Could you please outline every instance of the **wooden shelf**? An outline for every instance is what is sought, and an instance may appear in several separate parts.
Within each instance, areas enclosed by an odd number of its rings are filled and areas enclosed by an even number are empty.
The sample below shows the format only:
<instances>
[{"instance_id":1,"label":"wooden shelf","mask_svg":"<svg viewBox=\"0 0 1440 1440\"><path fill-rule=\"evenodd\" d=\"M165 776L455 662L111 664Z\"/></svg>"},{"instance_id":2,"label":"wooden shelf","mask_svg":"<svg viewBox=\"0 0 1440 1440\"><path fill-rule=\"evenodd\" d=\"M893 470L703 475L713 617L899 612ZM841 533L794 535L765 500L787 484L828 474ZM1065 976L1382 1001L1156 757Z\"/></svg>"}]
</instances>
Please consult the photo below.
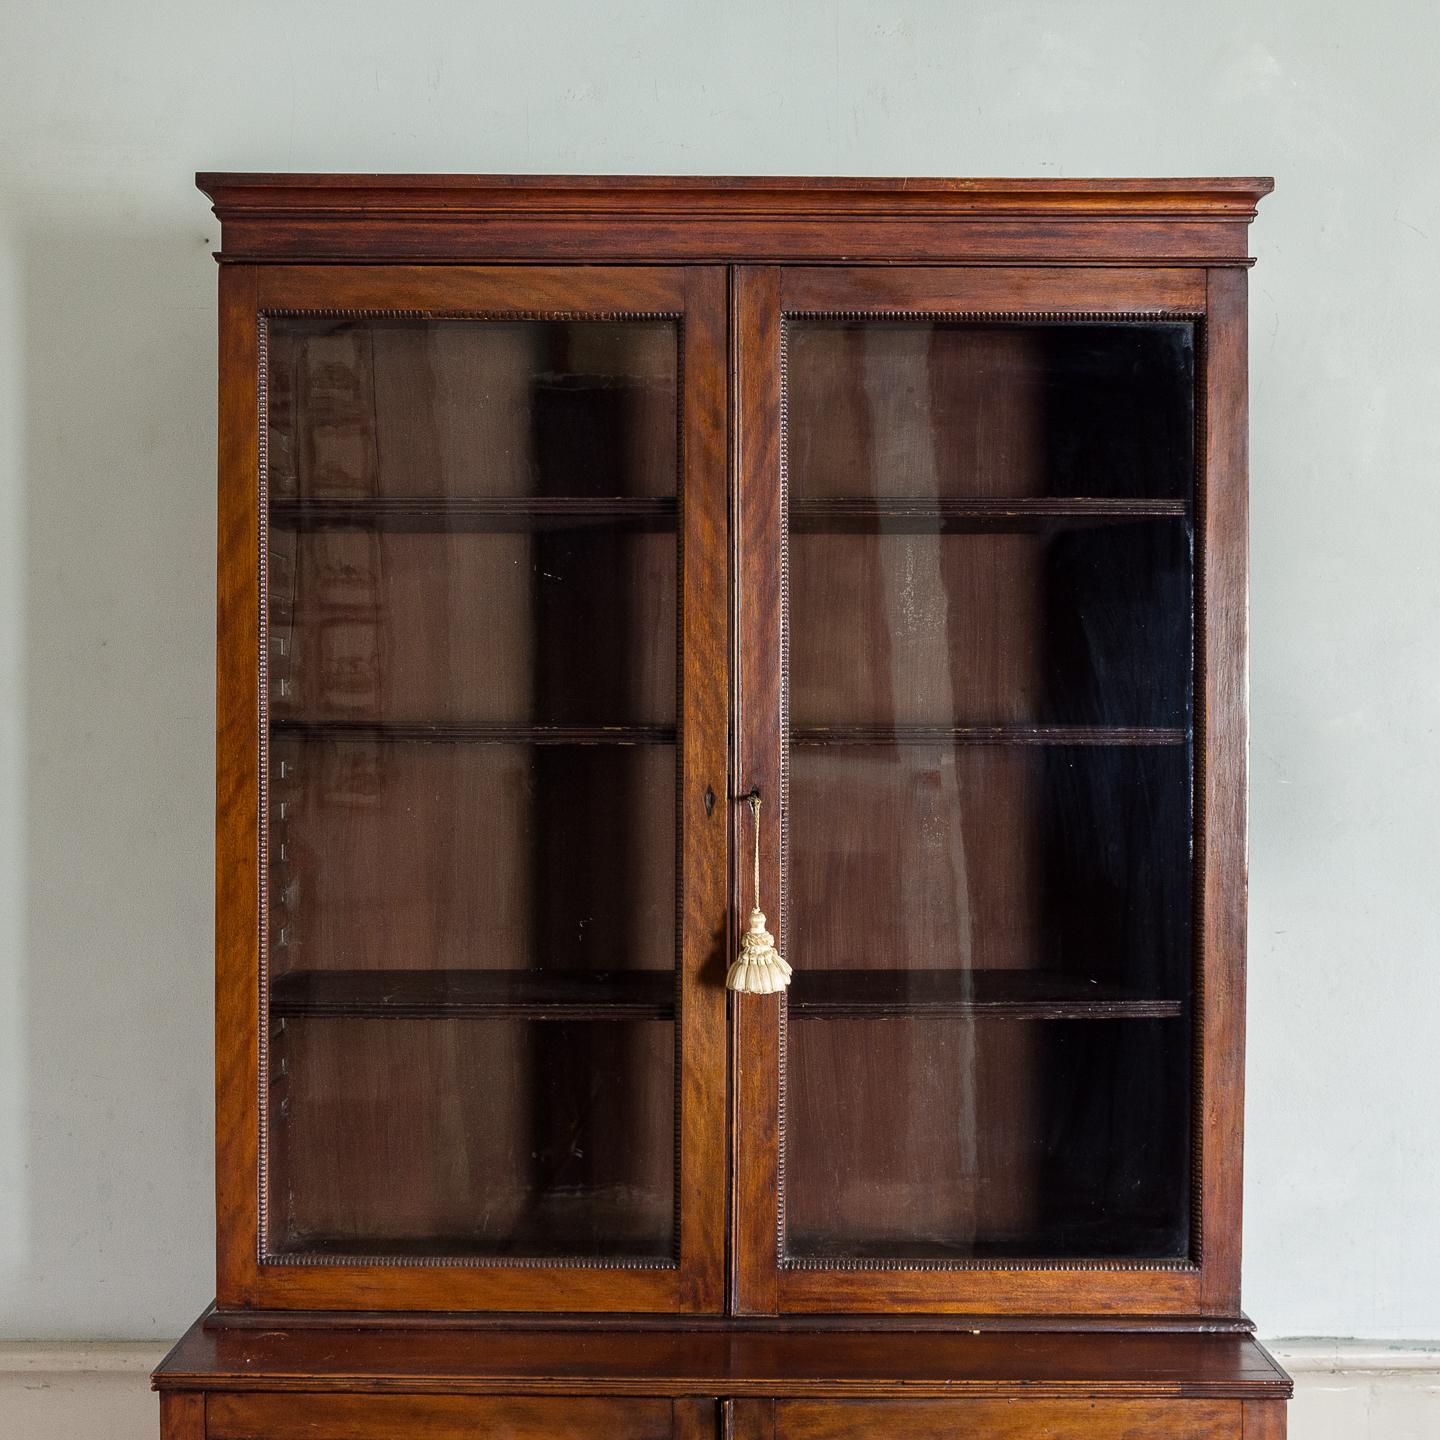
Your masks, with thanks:
<instances>
[{"instance_id":1,"label":"wooden shelf","mask_svg":"<svg viewBox=\"0 0 1440 1440\"><path fill-rule=\"evenodd\" d=\"M667 1396L730 1395L773 1401L774 1395L966 1401L995 1397L1011 1407L988 1434L1024 1435L1015 1411L1034 1398L1112 1397L1132 1406L1146 1399L1209 1398L1223 1401L1284 1399L1290 1384L1238 1315L1065 1316L909 1314L887 1332L869 1314L788 1331L770 1317L636 1315L578 1336L576 1318L562 1314L546 1324L531 1316L521 1328L505 1313L432 1313L409 1325L381 1312L283 1313L235 1309L201 1317L156 1371L156 1388L173 1392L222 1391L233 1406L248 1396L291 1405L290 1417L323 1392L366 1390L420 1395L440 1388L477 1395ZM957 1415L951 1435L984 1435L987 1430ZM866 1429L860 1415L828 1432L853 1435ZM1149 1435L1186 1434L1179 1414L1173 1431L1158 1421ZM868 1434L904 1434L904 1424L882 1429L870 1423ZM494 1427L511 1435L534 1434L513 1424ZM1223 1433L1203 1420L1190 1434ZM1117 1417L1112 1435L1137 1430ZM560 1425L562 1434L581 1433L573 1423ZM1085 1434L1078 1422L1059 1433ZM1098 1420L1091 1437L1108 1433Z\"/></svg>"},{"instance_id":2,"label":"wooden shelf","mask_svg":"<svg viewBox=\"0 0 1440 1440\"><path fill-rule=\"evenodd\" d=\"M1037 497L998 498L980 497L795 498L789 504L789 526L791 533L1024 533L1160 519L1186 518L1189 503L1182 499L1083 497L1067 498Z\"/></svg>"},{"instance_id":3,"label":"wooden shelf","mask_svg":"<svg viewBox=\"0 0 1440 1440\"><path fill-rule=\"evenodd\" d=\"M462 744L527 744L541 746L567 746L675 744L677 730L672 726L623 725L611 726L544 725L529 726L481 723L446 723L323 721L275 718L270 725L272 735L309 739Z\"/></svg>"},{"instance_id":4,"label":"wooden shelf","mask_svg":"<svg viewBox=\"0 0 1440 1440\"><path fill-rule=\"evenodd\" d=\"M476 743L560 746L675 744L678 731L671 725L620 725L606 726L344 721L273 718L271 733L307 739L362 740L419 743ZM903 745L1123 746L1177 746L1187 744L1188 732L1184 727L985 726L909 726L841 725L796 727L791 732L792 745L805 747Z\"/></svg>"},{"instance_id":5,"label":"wooden shelf","mask_svg":"<svg viewBox=\"0 0 1440 1440\"><path fill-rule=\"evenodd\" d=\"M645 531L674 530L678 508L674 497L575 497L507 496L451 498L382 496L358 499L300 500L272 500L269 511L271 525L280 528L301 530L355 528L412 533L513 532L600 527Z\"/></svg>"},{"instance_id":6,"label":"wooden shelf","mask_svg":"<svg viewBox=\"0 0 1440 1440\"><path fill-rule=\"evenodd\" d=\"M505 1018L547 1021L594 1021L674 1018L675 977L669 972L670 971L304 970L277 975L269 989L272 1018L393 1018L400 1019ZM977 1018L1103 1020L1176 1018L1185 1011L1182 1000L1143 997L1122 988L1049 972L962 970L797 970L787 997L793 1019Z\"/></svg>"},{"instance_id":7,"label":"wooden shelf","mask_svg":"<svg viewBox=\"0 0 1440 1440\"><path fill-rule=\"evenodd\" d=\"M1183 727L1097 727L1049 725L931 726L834 725L794 727L791 732L791 745L810 747L832 746L903 745L1130 746L1177 746L1186 744L1189 732Z\"/></svg>"},{"instance_id":8,"label":"wooden shelf","mask_svg":"<svg viewBox=\"0 0 1440 1440\"><path fill-rule=\"evenodd\" d=\"M1176 1018L1185 1010L1182 1000L1143 997L1126 989L1053 972L1006 970L808 970L797 966L788 994L788 1011L791 1019L979 1018L984 1017L1025 1020L1113 1020Z\"/></svg>"},{"instance_id":9,"label":"wooden shelf","mask_svg":"<svg viewBox=\"0 0 1440 1440\"><path fill-rule=\"evenodd\" d=\"M383 1018L404 1019L494 1018L546 1021L590 1021L674 1019L676 976L670 971L477 970L296 970L275 977L271 983L269 1013L274 1018L343 1019Z\"/></svg>"}]
</instances>

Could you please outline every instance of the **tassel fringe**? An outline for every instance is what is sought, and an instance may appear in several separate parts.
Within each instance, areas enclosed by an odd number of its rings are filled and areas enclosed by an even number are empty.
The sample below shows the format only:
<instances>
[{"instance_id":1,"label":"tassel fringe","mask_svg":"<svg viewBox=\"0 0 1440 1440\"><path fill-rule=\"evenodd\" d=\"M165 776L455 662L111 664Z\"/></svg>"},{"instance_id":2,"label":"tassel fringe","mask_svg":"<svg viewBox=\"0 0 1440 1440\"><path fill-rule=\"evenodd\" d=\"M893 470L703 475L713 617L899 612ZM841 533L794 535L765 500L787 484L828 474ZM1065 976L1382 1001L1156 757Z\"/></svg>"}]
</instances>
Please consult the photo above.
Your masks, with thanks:
<instances>
[{"instance_id":1,"label":"tassel fringe","mask_svg":"<svg viewBox=\"0 0 1440 1440\"><path fill-rule=\"evenodd\" d=\"M767 931L765 915L757 908L750 912L748 929L742 940L740 954L730 967L726 981L727 989L743 993L764 994L778 993L789 985L792 969L778 952L773 936Z\"/></svg>"}]
</instances>

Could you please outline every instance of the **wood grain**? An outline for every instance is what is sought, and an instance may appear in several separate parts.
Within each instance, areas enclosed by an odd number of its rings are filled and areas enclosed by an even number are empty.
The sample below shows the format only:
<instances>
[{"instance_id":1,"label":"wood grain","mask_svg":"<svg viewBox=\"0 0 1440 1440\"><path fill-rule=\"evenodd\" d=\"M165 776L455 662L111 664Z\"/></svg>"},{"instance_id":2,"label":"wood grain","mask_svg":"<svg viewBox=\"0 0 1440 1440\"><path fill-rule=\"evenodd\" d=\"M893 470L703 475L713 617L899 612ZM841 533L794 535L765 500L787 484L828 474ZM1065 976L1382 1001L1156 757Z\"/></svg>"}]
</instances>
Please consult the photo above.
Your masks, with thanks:
<instances>
[{"instance_id":1,"label":"wood grain","mask_svg":"<svg viewBox=\"0 0 1440 1440\"><path fill-rule=\"evenodd\" d=\"M672 1019L676 1010L673 975L663 970L609 971L563 970L446 970L424 966L391 970L301 970L274 977L270 990L270 1016L300 1018L483 1018L541 1020L568 1023L610 1020Z\"/></svg>"},{"instance_id":2,"label":"wood grain","mask_svg":"<svg viewBox=\"0 0 1440 1440\"><path fill-rule=\"evenodd\" d=\"M720 1440L721 1402L707 1398L685 1398L672 1401L672 1433L675 1440Z\"/></svg>"},{"instance_id":3,"label":"wood grain","mask_svg":"<svg viewBox=\"0 0 1440 1440\"><path fill-rule=\"evenodd\" d=\"M216 1153L217 1295L221 1302L239 1307L253 1303L259 1228L259 1173L260 833L260 724L259 359L257 273L247 267L226 267L220 277L220 344L216 737Z\"/></svg>"},{"instance_id":4,"label":"wood grain","mask_svg":"<svg viewBox=\"0 0 1440 1440\"><path fill-rule=\"evenodd\" d=\"M972 269L936 267L895 268L791 265L782 270L781 303L786 313L907 312L955 311L986 314L1034 311L1061 314L1113 311L1118 308L1155 314L1198 313L1205 305L1204 271L1189 269L1170 269L993 267Z\"/></svg>"},{"instance_id":5,"label":"wood grain","mask_svg":"<svg viewBox=\"0 0 1440 1440\"><path fill-rule=\"evenodd\" d=\"M385 209L420 195L437 208L471 209L478 194L501 204L569 209L588 204L597 208L640 209L670 195L698 212L795 204L821 210L845 205L842 213L904 206L923 210L939 201L956 210L1060 208L1079 214L1106 213L1115 208L1148 209L1170 215L1195 210L1250 215L1257 200L1273 189L1273 179L1250 177L1154 178L703 176L652 176L423 173L413 174L258 172L198 172L195 183L209 197L228 191L236 202L268 206L287 190L320 208Z\"/></svg>"},{"instance_id":6,"label":"wood grain","mask_svg":"<svg viewBox=\"0 0 1440 1440\"><path fill-rule=\"evenodd\" d=\"M608 528L651 531L674 529L676 507L673 498L661 496L573 497L522 496L430 497L376 496L359 500L271 501L269 518L273 527L309 530L347 528L404 533L523 533L551 529Z\"/></svg>"},{"instance_id":7,"label":"wood grain","mask_svg":"<svg viewBox=\"0 0 1440 1440\"><path fill-rule=\"evenodd\" d=\"M265 311L322 310L417 312L427 315L586 314L679 313L685 305L685 272L679 268L564 267L409 267L397 264L374 268L350 266L299 265L266 267L258 272L258 301Z\"/></svg>"},{"instance_id":8,"label":"wood grain","mask_svg":"<svg viewBox=\"0 0 1440 1440\"><path fill-rule=\"evenodd\" d=\"M1180 999L1147 996L1070 975L1032 970L939 969L805 969L794 975L788 997L789 1021L915 1017L1028 1019L1130 1019L1179 1017L1184 1009Z\"/></svg>"},{"instance_id":9,"label":"wood grain","mask_svg":"<svg viewBox=\"0 0 1440 1440\"><path fill-rule=\"evenodd\" d=\"M867 1270L784 1269L779 1272L777 1286L779 1310L796 1314L861 1313L878 1316L911 1311L955 1315L998 1313L1048 1315L1077 1313L1140 1316L1160 1313L1195 1314L1200 1302L1200 1269L1183 1263L1162 1268L1087 1265L1058 1262L1043 1267Z\"/></svg>"},{"instance_id":10,"label":"wood grain","mask_svg":"<svg viewBox=\"0 0 1440 1440\"><path fill-rule=\"evenodd\" d=\"M632 1269L547 1265L542 1261L521 1265L417 1267L398 1264L347 1263L342 1267L272 1264L259 1269L254 1286L254 1307L277 1311L356 1308L393 1311L401 1321L407 1313L476 1309L525 1313L552 1310L573 1314L620 1311L673 1314L679 1309L680 1275L678 1268L636 1270Z\"/></svg>"},{"instance_id":11,"label":"wood grain","mask_svg":"<svg viewBox=\"0 0 1440 1440\"><path fill-rule=\"evenodd\" d=\"M206 1397L203 1393L187 1392L171 1392L160 1395L160 1440L207 1440L206 1421Z\"/></svg>"},{"instance_id":12,"label":"wood grain","mask_svg":"<svg viewBox=\"0 0 1440 1440\"><path fill-rule=\"evenodd\" d=\"M1242 1440L1285 1440L1287 1427L1287 1407L1283 1401L1247 1401L1242 1403Z\"/></svg>"},{"instance_id":13,"label":"wood grain","mask_svg":"<svg viewBox=\"0 0 1440 1440\"><path fill-rule=\"evenodd\" d=\"M436 1311L400 1316L406 1330L476 1331L524 1330L527 1334L545 1331L601 1330L622 1333L661 1333L681 1326L688 1331L734 1334L773 1334L802 1332L813 1335L883 1331L890 1333L944 1333L962 1329L974 1333L1212 1335L1253 1336L1255 1327L1247 1316L1203 1317L1178 1314L1126 1315L1067 1314L1035 1315L997 1313L957 1315L906 1313L889 1317L882 1326L865 1313L792 1316L777 1315L691 1314L679 1321L665 1314L613 1313L603 1316L534 1312L520 1316L499 1312L467 1311ZM287 1330L331 1329L342 1322L347 1330L393 1330L398 1318L390 1311L290 1311L282 1317ZM273 1313L210 1308L201 1320L209 1327L252 1331L269 1327L278 1319Z\"/></svg>"},{"instance_id":14,"label":"wood grain","mask_svg":"<svg viewBox=\"0 0 1440 1440\"><path fill-rule=\"evenodd\" d=\"M867 723L863 724L806 726L791 729L791 746L819 746L888 744L949 747L963 745L1000 746L1176 746L1185 744L1188 737L1184 728L1163 726L1050 726L1021 723L1006 725L892 725Z\"/></svg>"},{"instance_id":15,"label":"wood grain","mask_svg":"<svg viewBox=\"0 0 1440 1440\"><path fill-rule=\"evenodd\" d=\"M889 1398L1285 1399L1290 1382L1251 1337L1235 1335L1036 1332L972 1332L965 1328L923 1333L698 1330L432 1329L394 1325L387 1329L353 1329L338 1316L328 1328L194 1326L157 1371L155 1382L162 1391L207 1389L240 1392L573 1395Z\"/></svg>"},{"instance_id":16,"label":"wood grain","mask_svg":"<svg viewBox=\"0 0 1440 1440\"><path fill-rule=\"evenodd\" d=\"M1205 372L1205 465L1203 487L1203 569L1201 579L1199 772L1201 967L1201 1028L1200 1213L1201 1309L1208 1313L1231 1313L1239 1307L1242 1216L1246 943L1247 939L1248 553L1246 275L1214 270L1209 274Z\"/></svg>"},{"instance_id":17,"label":"wood grain","mask_svg":"<svg viewBox=\"0 0 1440 1440\"><path fill-rule=\"evenodd\" d=\"M561 1399L461 1396L371 1395L296 1396L222 1393L211 1398L206 1440L315 1440L401 1440L473 1440L478 1434L512 1440L599 1440L622 1435L627 1440L672 1440L672 1406L663 1400L627 1400L577 1397Z\"/></svg>"},{"instance_id":18,"label":"wood grain","mask_svg":"<svg viewBox=\"0 0 1440 1440\"><path fill-rule=\"evenodd\" d=\"M307 738L447 744L473 744L562 746L673 744L676 738L675 728L665 725L572 725L477 722L428 722L275 719L271 723L271 735Z\"/></svg>"},{"instance_id":19,"label":"wood grain","mask_svg":"<svg viewBox=\"0 0 1440 1440\"><path fill-rule=\"evenodd\" d=\"M680 178L202 174L196 177L223 223L222 259L435 261L471 259L609 261L924 261L989 263L1012 268L1017 262L1150 264L1166 269L1203 262L1245 263L1246 228L1258 201L1273 185L1268 179L1121 180Z\"/></svg>"},{"instance_id":20,"label":"wood grain","mask_svg":"<svg viewBox=\"0 0 1440 1440\"><path fill-rule=\"evenodd\" d=\"M904 1435L907 1440L952 1440L956 1437L983 1436L985 1440L1161 1440L1236 1440L1241 1407L1238 1402L1075 1401L1016 1403L1012 1401L911 1402L782 1402L777 1408L776 1440L868 1440L877 1435Z\"/></svg>"},{"instance_id":21,"label":"wood grain","mask_svg":"<svg viewBox=\"0 0 1440 1440\"><path fill-rule=\"evenodd\" d=\"M778 412L780 401L779 272L773 268L740 267L734 274L733 370L737 387L734 494L736 597L736 797L758 789L763 799L760 860L762 901L770 906L783 954L781 833L785 811L781 783L781 510ZM772 1314L776 1308L781 998L738 996L733 999L735 1085L731 1278L731 1308L738 1314ZM731 807L736 862L732 874L735 935L754 901L748 890L754 842L746 806L735 802Z\"/></svg>"},{"instance_id":22,"label":"wood grain","mask_svg":"<svg viewBox=\"0 0 1440 1440\"><path fill-rule=\"evenodd\" d=\"M680 1044L681 1048L680 1133L681 1310L712 1313L723 1309L725 1285L725 1218L729 1176L727 1145L727 1052L723 976L727 963L728 845L725 797L729 794L728 717L728 528L727 524L728 336L726 275L719 267L702 267L686 271L683 345L684 459L680 649L681 769L679 813L682 922Z\"/></svg>"},{"instance_id":23,"label":"wood grain","mask_svg":"<svg viewBox=\"0 0 1440 1440\"><path fill-rule=\"evenodd\" d=\"M723 1440L776 1440L776 1416L777 1406L775 1400L759 1399L743 1399L725 1402L730 1414Z\"/></svg>"},{"instance_id":24,"label":"wood grain","mask_svg":"<svg viewBox=\"0 0 1440 1440\"><path fill-rule=\"evenodd\" d=\"M874 499L839 497L794 500L791 509L791 533L932 534L977 533L987 535L1045 533L1082 524L1103 524L1150 518L1184 517L1187 508L1183 500L1132 500L1103 497L1059 498L1018 497L992 498L895 498Z\"/></svg>"}]
</instances>

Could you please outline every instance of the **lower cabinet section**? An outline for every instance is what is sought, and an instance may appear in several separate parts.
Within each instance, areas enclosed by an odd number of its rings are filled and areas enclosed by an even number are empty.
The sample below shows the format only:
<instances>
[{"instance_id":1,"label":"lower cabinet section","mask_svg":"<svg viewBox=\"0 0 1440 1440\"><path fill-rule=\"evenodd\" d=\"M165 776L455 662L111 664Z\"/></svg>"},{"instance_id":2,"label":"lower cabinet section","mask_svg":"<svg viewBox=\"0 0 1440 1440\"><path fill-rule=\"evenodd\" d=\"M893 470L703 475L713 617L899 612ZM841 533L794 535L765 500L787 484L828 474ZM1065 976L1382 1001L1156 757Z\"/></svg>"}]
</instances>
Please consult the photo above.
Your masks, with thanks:
<instances>
[{"instance_id":1,"label":"lower cabinet section","mask_svg":"<svg viewBox=\"0 0 1440 1440\"><path fill-rule=\"evenodd\" d=\"M715 1402L634 1399L417 1395L375 1395L213 1394L206 1402L204 1440L482 1440L664 1440L713 1440L716 1412ZM703 1436L692 1429L697 1404L703 1412ZM174 1440L191 1440L183 1431Z\"/></svg>"},{"instance_id":2,"label":"lower cabinet section","mask_svg":"<svg viewBox=\"0 0 1440 1440\"><path fill-rule=\"evenodd\" d=\"M907 1440L1240 1440L1256 1440L1257 1435L1273 1440L1284 1432L1246 1429L1245 1406L1239 1401L1069 1400L1007 1399L963 1401L786 1401L775 1406L774 1440L882 1440L901 1435Z\"/></svg>"},{"instance_id":3,"label":"lower cabinet section","mask_svg":"<svg viewBox=\"0 0 1440 1440\"><path fill-rule=\"evenodd\" d=\"M165 1395L162 1407L162 1440L895 1440L1201 1440L1284 1440L1285 1408L1282 1401L1109 1399L843 1400L725 1400L709 1397L677 1399L386 1394L214 1393Z\"/></svg>"}]
</instances>

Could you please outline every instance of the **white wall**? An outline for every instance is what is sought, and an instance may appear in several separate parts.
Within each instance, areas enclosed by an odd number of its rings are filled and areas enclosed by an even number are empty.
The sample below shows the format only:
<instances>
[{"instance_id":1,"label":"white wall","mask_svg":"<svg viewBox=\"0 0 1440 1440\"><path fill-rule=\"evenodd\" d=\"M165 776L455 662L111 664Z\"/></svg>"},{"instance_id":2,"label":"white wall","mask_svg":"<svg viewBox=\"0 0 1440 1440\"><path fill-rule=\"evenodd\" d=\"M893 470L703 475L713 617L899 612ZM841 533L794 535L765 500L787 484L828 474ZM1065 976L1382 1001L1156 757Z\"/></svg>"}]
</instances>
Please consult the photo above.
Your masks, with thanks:
<instances>
[{"instance_id":1,"label":"white wall","mask_svg":"<svg viewBox=\"0 0 1440 1440\"><path fill-rule=\"evenodd\" d=\"M1440 305L1439 8L1428 0L1040 0L514 4L377 0L8 0L0 28L0 1335L153 1338L177 1333L211 1293L210 940L214 224L189 177L201 168L1062 175L1276 174L1253 234L1253 607L1254 795L1246 1305L1269 1334L1440 1335L1440 1109L1434 1097L1440 1024L1440 775L1435 724L1440 693L1440 363L1432 338Z\"/></svg>"}]
</instances>

